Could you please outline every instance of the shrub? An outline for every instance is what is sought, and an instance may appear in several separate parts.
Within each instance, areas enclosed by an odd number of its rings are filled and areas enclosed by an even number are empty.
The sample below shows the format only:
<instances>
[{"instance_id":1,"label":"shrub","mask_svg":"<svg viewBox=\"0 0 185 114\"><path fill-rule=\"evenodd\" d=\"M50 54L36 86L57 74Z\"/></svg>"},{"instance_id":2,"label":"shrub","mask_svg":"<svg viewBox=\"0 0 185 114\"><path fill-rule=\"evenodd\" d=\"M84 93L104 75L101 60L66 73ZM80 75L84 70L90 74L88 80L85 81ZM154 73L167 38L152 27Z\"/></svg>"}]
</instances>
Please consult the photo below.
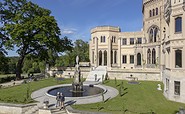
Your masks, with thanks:
<instances>
[{"instance_id":1,"label":"shrub","mask_svg":"<svg viewBox=\"0 0 185 114\"><path fill-rule=\"evenodd\" d=\"M11 80L15 80L17 78L14 76L8 76L6 77L1 77L0 79L0 83L10 82Z\"/></svg>"}]
</instances>

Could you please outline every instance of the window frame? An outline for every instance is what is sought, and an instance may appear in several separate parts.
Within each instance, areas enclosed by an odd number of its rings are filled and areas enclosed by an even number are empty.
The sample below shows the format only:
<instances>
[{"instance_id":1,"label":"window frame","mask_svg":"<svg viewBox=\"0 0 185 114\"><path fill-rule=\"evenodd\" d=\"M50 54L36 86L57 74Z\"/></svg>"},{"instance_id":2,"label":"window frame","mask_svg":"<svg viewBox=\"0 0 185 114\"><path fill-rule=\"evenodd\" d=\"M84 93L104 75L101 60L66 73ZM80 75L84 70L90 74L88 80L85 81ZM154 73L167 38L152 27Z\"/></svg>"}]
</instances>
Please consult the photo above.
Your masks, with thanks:
<instances>
[{"instance_id":1,"label":"window frame","mask_svg":"<svg viewBox=\"0 0 185 114\"><path fill-rule=\"evenodd\" d=\"M122 41L122 45L127 45L127 38L123 38Z\"/></svg>"},{"instance_id":2,"label":"window frame","mask_svg":"<svg viewBox=\"0 0 185 114\"><path fill-rule=\"evenodd\" d=\"M175 20L174 25L175 23L175 29L174 27L175 30L176 35L178 33L182 33L182 17L176 17ZM180 25L178 27L178 21ZM181 20L178 20L179 19Z\"/></svg>"},{"instance_id":3,"label":"window frame","mask_svg":"<svg viewBox=\"0 0 185 114\"><path fill-rule=\"evenodd\" d=\"M149 13L149 17L152 17L152 11L150 9Z\"/></svg>"},{"instance_id":4,"label":"window frame","mask_svg":"<svg viewBox=\"0 0 185 114\"><path fill-rule=\"evenodd\" d=\"M137 38L137 44L142 44L142 38ZM140 39L140 40L139 41L139 39Z\"/></svg>"},{"instance_id":5,"label":"window frame","mask_svg":"<svg viewBox=\"0 0 185 114\"><path fill-rule=\"evenodd\" d=\"M174 95L180 95L180 81L174 81Z\"/></svg>"},{"instance_id":6,"label":"window frame","mask_svg":"<svg viewBox=\"0 0 185 114\"><path fill-rule=\"evenodd\" d=\"M175 68L182 68L182 63L183 65L182 60L182 56L183 54L182 53L183 51L179 49L175 50ZM179 54L180 52L180 56Z\"/></svg>"},{"instance_id":7,"label":"window frame","mask_svg":"<svg viewBox=\"0 0 185 114\"><path fill-rule=\"evenodd\" d=\"M122 64L127 64L127 55L122 55Z\"/></svg>"},{"instance_id":8,"label":"window frame","mask_svg":"<svg viewBox=\"0 0 185 114\"><path fill-rule=\"evenodd\" d=\"M130 64L134 64L134 55L130 55Z\"/></svg>"},{"instance_id":9,"label":"window frame","mask_svg":"<svg viewBox=\"0 0 185 114\"><path fill-rule=\"evenodd\" d=\"M141 53L137 53L137 65L140 66L142 65L142 59L141 61L142 57ZM140 57L140 58L139 59L139 57Z\"/></svg>"},{"instance_id":10,"label":"window frame","mask_svg":"<svg viewBox=\"0 0 185 114\"><path fill-rule=\"evenodd\" d=\"M135 38L130 38L130 45L134 45L135 43ZM133 40L133 41L132 42L132 40Z\"/></svg>"},{"instance_id":11,"label":"window frame","mask_svg":"<svg viewBox=\"0 0 185 114\"><path fill-rule=\"evenodd\" d=\"M157 16L159 14L158 9L157 7L156 9L156 12L155 12Z\"/></svg>"}]
</instances>

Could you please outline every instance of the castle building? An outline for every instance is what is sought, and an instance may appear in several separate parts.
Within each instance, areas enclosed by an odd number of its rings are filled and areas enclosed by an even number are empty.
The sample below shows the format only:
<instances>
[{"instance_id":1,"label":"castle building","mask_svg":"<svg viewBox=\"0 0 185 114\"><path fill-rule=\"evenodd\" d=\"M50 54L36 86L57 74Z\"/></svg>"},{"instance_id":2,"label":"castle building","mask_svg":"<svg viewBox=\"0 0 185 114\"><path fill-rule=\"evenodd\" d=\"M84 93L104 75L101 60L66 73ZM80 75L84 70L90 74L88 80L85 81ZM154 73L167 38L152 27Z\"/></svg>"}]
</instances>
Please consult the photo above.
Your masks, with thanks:
<instances>
[{"instance_id":1,"label":"castle building","mask_svg":"<svg viewBox=\"0 0 185 114\"><path fill-rule=\"evenodd\" d=\"M92 29L91 30L91 39L89 45L90 62L92 67L106 66L109 78L126 79L130 77L134 77L140 80L149 80L162 81L164 84L164 96L170 100L181 102L185 103L185 0L143 0L143 5L142 9L143 17L143 30L136 32L121 32L121 29L119 27L109 26L98 26Z\"/></svg>"}]
</instances>

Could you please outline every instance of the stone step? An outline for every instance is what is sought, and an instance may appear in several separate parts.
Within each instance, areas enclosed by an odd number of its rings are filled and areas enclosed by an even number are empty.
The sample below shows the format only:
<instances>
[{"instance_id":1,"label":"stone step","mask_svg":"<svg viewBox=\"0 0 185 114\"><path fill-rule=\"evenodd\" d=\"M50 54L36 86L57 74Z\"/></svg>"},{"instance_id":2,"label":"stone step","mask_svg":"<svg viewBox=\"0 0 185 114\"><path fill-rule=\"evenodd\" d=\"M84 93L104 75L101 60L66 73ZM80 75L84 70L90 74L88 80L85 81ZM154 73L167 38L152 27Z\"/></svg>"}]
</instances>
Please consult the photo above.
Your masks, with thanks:
<instances>
[{"instance_id":1,"label":"stone step","mask_svg":"<svg viewBox=\"0 0 185 114\"><path fill-rule=\"evenodd\" d=\"M65 110L60 110L60 108L52 108L51 110L50 108L51 114L67 114L66 110L64 109Z\"/></svg>"},{"instance_id":2,"label":"stone step","mask_svg":"<svg viewBox=\"0 0 185 114\"><path fill-rule=\"evenodd\" d=\"M35 106L30 108L23 114L38 114L39 109L38 106Z\"/></svg>"},{"instance_id":3,"label":"stone step","mask_svg":"<svg viewBox=\"0 0 185 114\"><path fill-rule=\"evenodd\" d=\"M100 66L98 67L94 70L90 72L86 79L86 81L91 82L89 81L96 82L97 81L98 82L102 82L103 81L102 77L104 74L104 80L107 72L107 71L105 66ZM95 74L97 76L95 81Z\"/></svg>"}]
</instances>

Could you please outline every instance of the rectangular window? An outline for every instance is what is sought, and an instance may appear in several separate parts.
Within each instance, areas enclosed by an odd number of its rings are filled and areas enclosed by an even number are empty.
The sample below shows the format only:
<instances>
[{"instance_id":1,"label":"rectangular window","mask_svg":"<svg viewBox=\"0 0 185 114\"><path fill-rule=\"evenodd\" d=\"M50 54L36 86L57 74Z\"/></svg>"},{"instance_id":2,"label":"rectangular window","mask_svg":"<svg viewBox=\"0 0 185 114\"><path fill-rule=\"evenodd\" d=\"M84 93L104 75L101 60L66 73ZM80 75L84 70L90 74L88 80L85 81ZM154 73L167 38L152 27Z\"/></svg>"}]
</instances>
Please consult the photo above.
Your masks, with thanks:
<instances>
[{"instance_id":1,"label":"rectangular window","mask_svg":"<svg viewBox=\"0 0 185 114\"><path fill-rule=\"evenodd\" d=\"M122 40L122 45L127 45L127 40L128 39L124 38Z\"/></svg>"},{"instance_id":2,"label":"rectangular window","mask_svg":"<svg viewBox=\"0 0 185 114\"><path fill-rule=\"evenodd\" d=\"M182 50L175 50L175 68L182 68Z\"/></svg>"},{"instance_id":3,"label":"rectangular window","mask_svg":"<svg viewBox=\"0 0 185 114\"><path fill-rule=\"evenodd\" d=\"M175 18L175 33L181 33L182 31L182 17L179 17Z\"/></svg>"},{"instance_id":4,"label":"rectangular window","mask_svg":"<svg viewBox=\"0 0 185 114\"><path fill-rule=\"evenodd\" d=\"M180 81L174 81L174 94L176 95L180 95Z\"/></svg>"},{"instance_id":5,"label":"rectangular window","mask_svg":"<svg viewBox=\"0 0 185 114\"><path fill-rule=\"evenodd\" d=\"M128 56L124 55L122 57L122 63L125 64L127 63L127 57Z\"/></svg>"},{"instance_id":6,"label":"rectangular window","mask_svg":"<svg viewBox=\"0 0 185 114\"><path fill-rule=\"evenodd\" d=\"M166 91L170 90L169 89L169 79L166 78Z\"/></svg>"},{"instance_id":7,"label":"rectangular window","mask_svg":"<svg viewBox=\"0 0 185 114\"><path fill-rule=\"evenodd\" d=\"M134 64L134 55L130 55L130 64Z\"/></svg>"},{"instance_id":8,"label":"rectangular window","mask_svg":"<svg viewBox=\"0 0 185 114\"><path fill-rule=\"evenodd\" d=\"M137 38L137 44L142 44L142 38Z\"/></svg>"},{"instance_id":9,"label":"rectangular window","mask_svg":"<svg viewBox=\"0 0 185 114\"><path fill-rule=\"evenodd\" d=\"M105 36L101 36L101 42L105 42Z\"/></svg>"},{"instance_id":10,"label":"rectangular window","mask_svg":"<svg viewBox=\"0 0 185 114\"><path fill-rule=\"evenodd\" d=\"M134 45L134 38L130 38L130 45Z\"/></svg>"}]
</instances>

